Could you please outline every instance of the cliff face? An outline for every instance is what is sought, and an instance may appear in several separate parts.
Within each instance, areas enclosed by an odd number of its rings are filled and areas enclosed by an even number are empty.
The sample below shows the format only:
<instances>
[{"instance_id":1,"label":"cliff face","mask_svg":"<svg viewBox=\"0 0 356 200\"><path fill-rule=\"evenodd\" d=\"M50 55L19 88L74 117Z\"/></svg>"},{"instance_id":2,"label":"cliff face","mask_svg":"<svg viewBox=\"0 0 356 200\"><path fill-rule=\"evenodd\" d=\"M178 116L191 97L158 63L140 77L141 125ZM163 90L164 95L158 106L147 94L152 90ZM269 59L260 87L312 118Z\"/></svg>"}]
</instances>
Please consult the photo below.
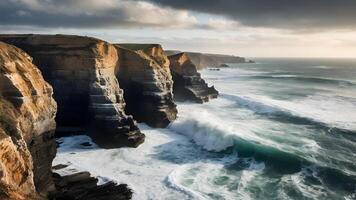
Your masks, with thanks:
<instances>
[{"instance_id":1,"label":"cliff face","mask_svg":"<svg viewBox=\"0 0 356 200\"><path fill-rule=\"evenodd\" d=\"M172 91L173 85L172 77L170 72L169 61L162 48L160 45L125 44L120 45L116 45L119 55L119 59L120 61L116 73L119 81L125 92L125 99L127 103L127 112L133 115L139 122L144 122L153 127L166 127L171 122L176 119L177 111L175 103L173 101L173 95Z\"/></svg>"},{"instance_id":2,"label":"cliff face","mask_svg":"<svg viewBox=\"0 0 356 200\"><path fill-rule=\"evenodd\" d=\"M90 132L91 137L100 145L107 147L118 147L125 146L136 147L144 141L144 136L137 127L136 123L131 116L127 116L124 111L125 103L123 96L123 92L120 88L115 75L115 70L118 60L118 55L114 46L106 42L97 39L86 37L62 35L0 35L0 40L10 43L23 49L34 58L34 63L38 65L43 74L45 79L53 86L54 92L54 97L58 104L58 114L56 118L57 123L61 130L74 127L84 129L92 127L84 132Z\"/></svg>"},{"instance_id":3,"label":"cliff face","mask_svg":"<svg viewBox=\"0 0 356 200\"><path fill-rule=\"evenodd\" d=\"M0 199L38 199L35 189L40 192L46 192L51 189L52 183L51 167L53 159L56 153L56 145L54 137L54 133L56 125L55 120L56 108L56 104L52 96L53 91L50 85L44 81L40 71L32 63L32 59L25 53L21 50L10 45L0 42L0 172Z\"/></svg>"},{"instance_id":4,"label":"cliff face","mask_svg":"<svg viewBox=\"0 0 356 200\"><path fill-rule=\"evenodd\" d=\"M196 67L189 58L186 53L180 53L175 55L169 56L170 63L170 67L174 83L173 88L174 98L179 101L187 101L185 100L194 101L200 103L206 102L212 98L217 98L219 92L213 87L208 87L207 83L203 80L198 72Z\"/></svg>"},{"instance_id":5,"label":"cliff face","mask_svg":"<svg viewBox=\"0 0 356 200\"><path fill-rule=\"evenodd\" d=\"M217 67L222 64L229 63L245 63L246 59L242 57L234 56L230 55L214 54L209 54L190 52L185 52L191 60L198 70L208 67ZM172 55L180 53L182 53L178 51L166 51L167 55Z\"/></svg>"}]
</instances>

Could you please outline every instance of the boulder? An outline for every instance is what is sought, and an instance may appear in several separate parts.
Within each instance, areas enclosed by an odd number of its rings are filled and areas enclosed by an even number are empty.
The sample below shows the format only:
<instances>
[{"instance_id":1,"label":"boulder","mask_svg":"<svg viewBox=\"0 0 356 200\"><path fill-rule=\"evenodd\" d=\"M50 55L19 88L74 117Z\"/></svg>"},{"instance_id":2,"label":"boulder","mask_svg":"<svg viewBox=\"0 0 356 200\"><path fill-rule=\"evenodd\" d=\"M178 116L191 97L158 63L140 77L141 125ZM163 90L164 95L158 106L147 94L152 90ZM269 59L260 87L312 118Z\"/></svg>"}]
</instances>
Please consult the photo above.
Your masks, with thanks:
<instances>
[{"instance_id":1,"label":"boulder","mask_svg":"<svg viewBox=\"0 0 356 200\"><path fill-rule=\"evenodd\" d=\"M116 46L119 56L119 65L117 66L116 75L124 91L124 96L127 103L126 111L134 116L134 118L141 122L144 122L153 127L166 127L171 122L176 119L177 111L176 106L173 100L173 92L172 94L173 84L172 77L170 72L169 61L161 46L157 44L121 44Z\"/></svg>"},{"instance_id":2,"label":"boulder","mask_svg":"<svg viewBox=\"0 0 356 200\"><path fill-rule=\"evenodd\" d=\"M117 184L113 182L108 182L98 186L98 179L91 176L89 172L81 172L68 175L64 176L54 173L53 177L57 191L49 195L49 199L58 200L127 200L132 199L132 191L124 184Z\"/></svg>"},{"instance_id":3,"label":"boulder","mask_svg":"<svg viewBox=\"0 0 356 200\"><path fill-rule=\"evenodd\" d=\"M96 143L103 147L109 148L127 146L132 147L136 147L144 141L145 136L141 133L132 117L124 113L125 103L123 96L123 92L120 88L115 75L115 70L118 63L118 54L114 46L104 41L98 39L87 37L63 35L0 35L0 40L7 42L21 48L34 58L34 63L39 67L43 74L45 79L53 86L54 92L54 97L58 104L58 113L56 119L58 126L57 136L64 132L74 132L74 134L81 134L86 133L90 135Z\"/></svg>"},{"instance_id":4,"label":"boulder","mask_svg":"<svg viewBox=\"0 0 356 200\"><path fill-rule=\"evenodd\" d=\"M0 199L19 199L28 200L41 198L39 194L45 194L54 188L52 180L51 165L56 153L56 145L54 135L56 125L55 118L57 106L55 101L52 97L53 92L52 88L43 78L41 73L38 69L32 62L32 58L21 50L13 46L0 42Z\"/></svg>"},{"instance_id":5,"label":"boulder","mask_svg":"<svg viewBox=\"0 0 356 200\"><path fill-rule=\"evenodd\" d=\"M217 98L218 92L213 86L209 87L205 81L201 77L200 73L197 72L197 68L192 62L186 53L180 53L178 54L169 56L170 63L170 67L174 83L173 88L174 98L178 101L193 101L199 103L207 102L212 98Z\"/></svg>"}]
</instances>

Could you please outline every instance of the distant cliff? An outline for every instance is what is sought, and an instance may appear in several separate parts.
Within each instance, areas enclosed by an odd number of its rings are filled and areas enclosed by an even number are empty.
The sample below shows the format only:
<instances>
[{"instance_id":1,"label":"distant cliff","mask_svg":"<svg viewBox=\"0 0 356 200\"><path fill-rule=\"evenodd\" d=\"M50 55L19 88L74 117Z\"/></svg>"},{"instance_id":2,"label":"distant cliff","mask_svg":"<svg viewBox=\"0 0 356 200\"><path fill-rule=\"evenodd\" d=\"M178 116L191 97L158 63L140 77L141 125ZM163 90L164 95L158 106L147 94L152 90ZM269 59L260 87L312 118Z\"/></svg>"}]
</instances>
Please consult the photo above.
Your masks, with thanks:
<instances>
[{"instance_id":1,"label":"distant cliff","mask_svg":"<svg viewBox=\"0 0 356 200\"><path fill-rule=\"evenodd\" d=\"M200 103L206 102L212 98L217 98L219 92L213 87L208 87L207 83L202 79L200 74L197 71L197 67L192 62L186 53L180 53L173 55L169 56L170 63L170 67L174 83L173 89L174 97L177 101L187 101L185 100L194 101Z\"/></svg>"},{"instance_id":2,"label":"distant cliff","mask_svg":"<svg viewBox=\"0 0 356 200\"><path fill-rule=\"evenodd\" d=\"M85 129L98 144L107 147L118 147L125 146L136 147L144 141L144 136L139 130L135 122L132 117L125 114L125 102L123 96L123 91L121 90L115 75L115 70L118 63L118 54L114 46L104 41L98 39L87 37L63 35L0 35L0 40L7 42L21 48L34 58L34 61L42 72L46 80L53 86L54 92L54 97L58 104L58 113L56 117L57 124L61 128L56 132L73 127Z\"/></svg>"},{"instance_id":3,"label":"distant cliff","mask_svg":"<svg viewBox=\"0 0 356 200\"><path fill-rule=\"evenodd\" d=\"M56 153L56 146L54 135L56 125L55 120L56 108L56 104L52 96L53 92L52 88L43 78L41 73L32 62L32 58L28 56L25 52L13 46L0 42L0 173L0 199L25 200L40 199L36 190L40 193L45 193L53 188L51 168L53 159Z\"/></svg>"},{"instance_id":4,"label":"distant cliff","mask_svg":"<svg viewBox=\"0 0 356 200\"><path fill-rule=\"evenodd\" d=\"M193 52L185 52L189 57L193 63L197 66L198 70L208 67L217 67L222 64L229 63L243 63L248 62L245 58L231 55L214 54L210 54ZM172 55L176 54L181 53L180 51L168 50L169 51L165 51L168 55Z\"/></svg>"}]
</instances>

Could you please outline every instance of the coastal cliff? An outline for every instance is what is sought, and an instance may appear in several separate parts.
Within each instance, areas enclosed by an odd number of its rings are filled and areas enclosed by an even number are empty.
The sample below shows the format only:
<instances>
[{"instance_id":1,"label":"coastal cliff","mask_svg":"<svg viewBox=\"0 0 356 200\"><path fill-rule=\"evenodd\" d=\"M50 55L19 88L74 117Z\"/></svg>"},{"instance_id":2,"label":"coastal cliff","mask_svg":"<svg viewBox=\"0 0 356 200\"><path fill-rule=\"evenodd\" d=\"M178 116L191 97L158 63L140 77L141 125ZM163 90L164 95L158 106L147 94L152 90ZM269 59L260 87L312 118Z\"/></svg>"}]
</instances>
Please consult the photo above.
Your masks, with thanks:
<instances>
[{"instance_id":1,"label":"coastal cliff","mask_svg":"<svg viewBox=\"0 0 356 200\"><path fill-rule=\"evenodd\" d=\"M230 63L242 63L251 62L242 57L230 55L216 54L197 53L195 52L185 52L188 56L192 62L196 66L198 70L203 69L209 67L217 67L223 64ZM177 51L168 50L167 52L166 50L167 55L172 55L177 54L183 52Z\"/></svg>"},{"instance_id":2,"label":"coastal cliff","mask_svg":"<svg viewBox=\"0 0 356 200\"><path fill-rule=\"evenodd\" d=\"M170 63L170 67L174 83L173 88L174 98L178 101L184 101L188 100L193 101L200 103L206 102L213 98L217 98L219 92L213 87L215 86L208 87L207 83L203 80L198 72L196 66L192 62L189 57L186 53L181 53L169 56Z\"/></svg>"},{"instance_id":3,"label":"coastal cliff","mask_svg":"<svg viewBox=\"0 0 356 200\"><path fill-rule=\"evenodd\" d=\"M56 153L56 145L54 135L56 125L55 120L56 108L56 104L52 96L53 91L51 86L45 81L36 66L32 64L32 59L23 51L13 46L0 42L0 172L0 199L24 200L41 199L36 190L40 193L45 193L53 188L51 168L52 161Z\"/></svg>"},{"instance_id":4,"label":"coastal cliff","mask_svg":"<svg viewBox=\"0 0 356 200\"><path fill-rule=\"evenodd\" d=\"M125 146L136 147L143 142L145 137L138 128L134 119L130 116L125 114L125 101L123 97L123 92L119 85L115 75L115 70L118 63L118 54L116 48L112 45L104 41L98 39L87 37L63 35L0 35L0 40L14 45L22 49L34 58L34 62L42 72L46 81L52 85L54 90L54 97L58 104L58 113L56 119L58 126L57 134L71 132L86 132L100 145L108 148Z\"/></svg>"},{"instance_id":5,"label":"coastal cliff","mask_svg":"<svg viewBox=\"0 0 356 200\"><path fill-rule=\"evenodd\" d=\"M173 82L169 66L169 60L165 54L161 46L157 44L120 44L116 46L119 56L119 64L117 67L116 74L121 86L125 91L124 95L127 103L126 110L128 113L133 115L135 119L141 122L144 122L153 127L166 127L171 122L176 119L177 111L176 106L173 100Z\"/></svg>"}]
</instances>

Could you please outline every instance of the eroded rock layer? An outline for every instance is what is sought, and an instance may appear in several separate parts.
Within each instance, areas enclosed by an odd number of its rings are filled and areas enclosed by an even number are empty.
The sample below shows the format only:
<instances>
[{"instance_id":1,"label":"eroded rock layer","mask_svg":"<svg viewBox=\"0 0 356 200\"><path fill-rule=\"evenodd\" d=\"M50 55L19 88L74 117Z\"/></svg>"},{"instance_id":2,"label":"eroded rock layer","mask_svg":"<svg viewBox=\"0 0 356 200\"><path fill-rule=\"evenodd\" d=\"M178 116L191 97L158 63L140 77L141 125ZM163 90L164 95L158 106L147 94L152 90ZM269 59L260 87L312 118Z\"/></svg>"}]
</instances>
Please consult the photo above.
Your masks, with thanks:
<instances>
[{"instance_id":1,"label":"eroded rock layer","mask_svg":"<svg viewBox=\"0 0 356 200\"><path fill-rule=\"evenodd\" d=\"M136 147L144 141L144 136L137 127L136 123L131 116L126 115L124 111L125 103L123 96L123 92L120 88L115 75L115 70L118 60L118 55L114 46L106 42L93 38L76 36L60 35L0 35L0 40L10 43L23 49L34 58L34 62L38 65L45 78L54 88L54 97L58 104L58 114L56 118L57 123L63 131L63 127L91 128L85 131L89 133L98 144L104 147L118 147L125 146Z\"/></svg>"},{"instance_id":2,"label":"eroded rock layer","mask_svg":"<svg viewBox=\"0 0 356 200\"><path fill-rule=\"evenodd\" d=\"M206 102L212 98L217 98L218 92L213 86L209 87L205 81L201 77L200 73L198 73L196 67L189 58L187 54L183 53L178 54L174 55L168 57L170 61L170 67L174 83L173 88L174 98L179 101L194 101L200 103Z\"/></svg>"},{"instance_id":3,"label":"eroded rock layer","mask_svg":"<svg viewBox=\"0 0 356 200\"><path fill-rule=\"evenodd\" d=\"M120 62L117 69L116 74L121 85L125 92L124 94L127 104L126 108L128 113L132 114L139 122L144 122L153 127L166 127L171 122L176 119L177 111L175 103L173 101L173 96L172 89L173 83L169 67L169 61L162 48L160 45L124 44L116 45L119 55Z\"/></svg>"},{"instance_id":4,"label":"eroded rock layer","mask_svg":"<svg viewBox=\"0 0 356 200\"><path fill-rule=\"evenodd\" d=\"M52 161L56 153L56 145L54 135L56 125L55 120L56 108L56 104L52 96L53 92L52 88L43 78L40 71L32 63L32 59L23 51L13 46L0 42L0 173L0 199L23 199L30 200L39 198L36 192L45 193L53 187L51 176L51 169Z\"/></svg>"}]
</instances>

